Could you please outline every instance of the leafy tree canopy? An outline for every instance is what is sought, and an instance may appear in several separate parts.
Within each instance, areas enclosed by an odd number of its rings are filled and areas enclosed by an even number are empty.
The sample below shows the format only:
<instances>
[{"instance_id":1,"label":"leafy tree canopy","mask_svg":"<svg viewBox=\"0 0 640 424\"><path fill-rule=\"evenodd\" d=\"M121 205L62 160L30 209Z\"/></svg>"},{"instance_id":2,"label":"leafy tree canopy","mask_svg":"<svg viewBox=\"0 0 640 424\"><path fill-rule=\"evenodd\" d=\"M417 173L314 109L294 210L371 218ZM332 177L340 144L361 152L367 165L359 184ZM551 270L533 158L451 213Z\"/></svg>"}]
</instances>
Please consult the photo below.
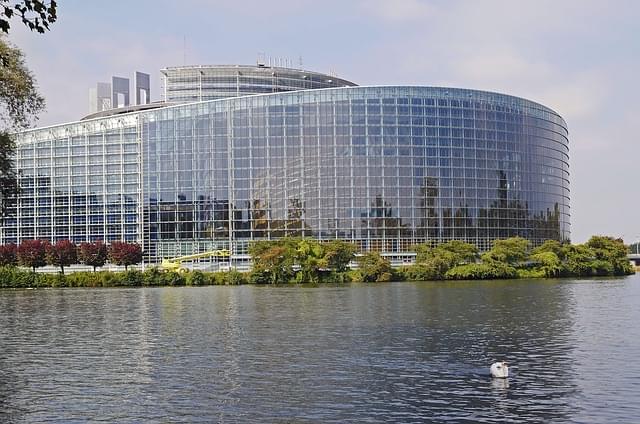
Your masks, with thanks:
<instances>
[{"instance_id":1,"label":"leafy tree canopy","mask_svg":"<svg viewBox=\"0 0 640 424\"><path fill-rule=\"evenodd\" d=\"M47 241L37 240L25 240L20 243L17 251L18 263L23 266L30 267L35 272L36 268L46 265L45 256L46 258L46 251L49 244Z\"/></svg>"},{"instance_id":2,"label":"leafy tree canopy","mask_svg":"<svg viewBox=\"0 0 640 424\"><path fill-rule=\"evenodd\" d=\"M394 273L389 260L383 257L378 252L372 251L363 254L357 258L360 273L364 282L384 282L391 281Z\"/></svg>"},{"instance_id":3,"label":"leafy tree canopy","mask_svg":"<svg viewBox=\"0 0 640 424\"><path fill-rule=\"evenodd\" d=\"M64 267L75 264L77 260L76 245L72 242L68 240L58 240L55 244L46 246L46 262L50 265L59 266L63 275L64 273Z\"/></svg>"},{"instance_id":4,"label":"leafy tree canopy","mask_svg":"<svg viewBox=\"0 0 640 424\"><path fill-rule=\"evenodd\" d=\"M44 99L37 91L35 79L25 65L24 58L22 52L8 43L4 38L0 35L0 186L0 197L1 211L3 216L6 209L8 200L15 198L18 191L18 187L13 158L15 147L12 133L28 128L32 123L39 112L44 109Z\"/></svg>"},{"instance_id":5,"label":"leafy tree canopy","mask_svg":"<svg viewBox=\"0 0 640 424\"><path fill-rule=\"evenodd\" d=\"M15 266L17 263L17 245L13 243L10 243L5 245L0 246L0 266Z\"/></svg>"},{"instance_id":6,"label":"leafy tree canopy","mask_svg":"<svg viewBox=\"0 0 640 424\"><path fill-rule=\"evenodd\" d=\"M86 265L92 266L95 273L97 267L101 267L106 263L108 252L107 246L98 240L97 242L91 243L80 243L78 254L80 262Z\"/></svg>"},{"instance_id":7,"label":"leafy tree canopy","mask_svg":"<svg viewBox=\"0 0 640 424\"><path fill-rule=\"evenodd\" d=\"M19 18L25 26L27 26L30 30L42 33L49 29L49 25L53 23L57 20L57 2L54 0L48 2L37 0L24 0L18 1L4 0L0 0L0 30L5 33L8 33L10 29L10 19L14 18Z\"/></svg>"},{"instance_id":8,"label":"leafy tree canopy","mask_svg":"<svg viewBox=\"0 0 640 424\"><path fill-rule=\"evenodd\" d=\"M483 261L490 261L492 260L509 264L516 264L525 261L527 258L530 242L524 238L518 237L510 237L512 238L494 240L492 249L483 255Z\"/></svg>"},{"instance_id":9,"label":"leafy tree canopy","mask_svg":"<svg viewBox=\"0 0 640 424\"><path fill-rule=\"evenodd\" d=\"M116 265L125 266L125 270L128 269L128 266L138 264L142 262L142 250L140 244L115 241L111 243L109 250L109 256L111 263Z\"/></svg>"}]
</instances>

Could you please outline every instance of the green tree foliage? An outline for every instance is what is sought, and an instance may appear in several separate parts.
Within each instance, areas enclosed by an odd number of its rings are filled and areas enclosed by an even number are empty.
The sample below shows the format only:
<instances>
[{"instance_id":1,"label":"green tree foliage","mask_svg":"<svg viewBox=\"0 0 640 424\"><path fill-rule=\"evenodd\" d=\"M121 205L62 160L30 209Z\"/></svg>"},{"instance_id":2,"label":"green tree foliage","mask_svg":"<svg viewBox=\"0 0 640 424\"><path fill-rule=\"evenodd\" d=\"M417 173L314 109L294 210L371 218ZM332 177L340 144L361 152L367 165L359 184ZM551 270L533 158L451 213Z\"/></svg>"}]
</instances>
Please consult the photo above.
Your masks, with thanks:
<instances>
[{"instance_id":1,"label":"green tree foliage","mask_svg":"<svg viewBox=\"0 0 640 424\"><path fill-rule=\"evenodd\" d=\"M555 254L561 259L564 258L563 244L555 240L547 240L541 245L533 249L530 253L533 255L546 252L551 252Z\"/></svg>"},{"instance_id":2,"label":"green tree foliage","mask_svg":"<svg viewBox=\"0 0 640 424\"><path fill-rule=\"evenodd\" d=\"M127 271L128 266L138 264L142 262L142 250L139 244L115 241L110 244L109 251L109 256L110 262L116 265L124 266Z\"/></svg>"},{"instance_id":3,"label":"green tree foliage","mask_svg":"<svg viewBox=\"0 0 640 424\"><path fill-rule=\"evenodd\" d=\"M253 263L252 282L259 283L268 283L272 284L289 282L294 275L294 266L296 257L295 244L293 240L283 240L274 241L260 241L252 243L249 248L249 253L252 257Z\"/></svg>"},{"instance_id":4,"label":"green tree foliage","mask_svg":"<svg viewBox=\"0 0 640 424\"><path fill-rule=\"evenodd\" d=\"M517 278L517 269L505 262L491 260L487 262L459 265L454 267L448 271L444 276L448 279L460 280L493 279L498 279Z\"/></svg>"},{"instance_id":5,"label":"green tree foliage","mask_svg":"<svg viewBox=\"0 0 640 424\"><path fill-rule=\"evenodd\" d=\"M0 202L2 215L5 214L8 203L17 196L18 187L13 157L14 157L15 145L12 133L28 128L35 119L36 115L44 108L44 100L37 92L35 79L27 68L21 51L10 44L0 35Z\"/></svg>"},{"instance_id":6,"label":"green tree foliage","mask_svg":"<svg viewBox=\"0 0 640 424\"><path fill-rule=\"evenodd\" d=\"M48 2L37 0L24 0L18 1L4 0L0 0L0 30L5 33L8 33L10 29L10 19L16 17L20 18L23 24L33 31L43 33L49 29L49 25L55 22L57 18L57 2L54 0Z\"/></svg>"},{"instance_id":7,"label":"green tree foliage","mask_svg":"<svg viewBox=\"0 0 640 424\"><path fill-rule=\"evenodd\" d=\"M347 270L350 262L354 259L356 251L356 247L351 243L339 240L334 240L323 244L322 245L324 253L323 254L328 268L336 272L343 272Z\"/></svg>"},{"instance_id":8,"label":"green tree foliage","mask_svg":"<svg viewBox=\"0 0 640 424\"><path fill-rule=\"evenodd\" d=\"M106 263L108 255L108 247L100 241L97 241L92 243L81 243L78 250L78 258L81 263L93 267L93 271L96 272L96 267L101 267Z\"/></svg>"},{"instance_id":9,"label":"green tree foliage","mask_svg":"<svg viewBox=\"0 0 640 424\"><path fill-rule=\"evenodd\" d=\"M627 257L628 250L622 239L605 236L592 236L586 244L589 247L593 250L596 261L603 261L609 263L613 268L613 274L617 275L630 274L634 272Z\"/></svg>"},{"instance_id":10,"label":"green tree foliage","mask_svg":"<svg viewBox=\"0 0 640 424\"><path fill-rule=\"evenodd\" d=\"M295 260L300 269L296 274L297 282L305 282L318 283L320 279L320 271L328 268L328 263L325 257L323 247L316 241L308 239L303 239L296 242L296 255Z\"/></svg>"},{"instance_id":11,"label":"green tree foliage","mask_svg":"<svg viewBox=\"0 0 640 424\"><path fill-rule=\"evenodd\" d=\"M31 268L35 272L36 268L46 265L46 251L49 244L48 242L40 240L23 240L18 247L17 254L19 265Z\"/></svg>"},{"instance_id":12,"label":"green tree foliage","mask_svg":"<svg viewBox=\"0 0 640 424\"><path fill-rule=\"evenodd\" d=\"M389 260L383 257L377 252L368 252L356 258L359 268L359 272L364 282L384 282L391 281L393 274L393 270Z\"/></svg>"},{"instance_id":13,"label":"green tree foliage","mask_svg":"<svg viewBox=\"0 0 640 424\"><path fill-rule=\"evenodd\" d=\"M409 272L407 278L414 280L437 280L444 279L447 272L452 268L458 265L473 263L477 260L478 248L472 244L456 240L452 240L441 244L433 248L426 244L415 246L416 256L417 268Z\"/></svg>"},{"instance_id":14,"label":"green tree foliage","mask_svg":"<svg viewBox=\"0 0 640 424\"><path fill-rule=\"evenodd\" d=\"M0 266L13 266L17 265L17 247L15 243L10 243L5 245L0 246Z\"/></svg>"},{"instance_id":15,"label":"green tree foliage","mask_svg":"<svg viewBox=\"0 0 640 424\"><path fill-rule=\"evenodd\" d=\"M350 261L354 258L355 248L352 244L342 241L333 241L325 243L321 243L316 240L299 238L284 238L279 240L269 241L256 241L249 246L249 253L252 257L253 267L250 278L251 282L261 284L269 284L295 282L299 283L306 282L317 283L323 281L339 281L337 274L342 273L346 270Z\"/></svg>"},{"instance_id":16,"label":"green tree foliage","mask_svg":"<svg viewBox=\"0 0 640 424\"><path fill-rule=\"evenodd\" d=\"M568 245L563 247L563 255L565 259L563 262L563 275L576 276L587 276L596 275L593 271L593 262L595 258L593 250L585 245Z\"/></svg>"},{"instance_id":17,"label":"green tree foliage","mask_svg":"<svg viewBox=\"0 0 640 424\"><path fill-rule=\"evenodd\" d=\"M550 251L541 251L531 254L530 259L543 273L547 277L555 277L559 276L562 271L562 264L558 256L555 252L548 250Z\"/></svg>"},{"instance_id":18,"label":"green tree foliage","mask_svg":"<svg viewBox=\"0 0 640 424\"><path fill-rule=\"evenodd\" d=\"M626 275L634 272L626 256L628 250L621 239L602 236L594 236L584 245L573 245L556 241L548 241L529 252L529 242L525 239L518 237L494 241L492 249L482 255L480 263L475 263L474 250L465 247L463 249L448 246L446 243L432 249L427 245L416 246L417 258L416 265L404 268L402 272L407 279L421 280L448 279L474 279L530 277L573 277Z\"/></svg>"},{"instance_id":19,"label":"green tree foliage","mask_svg":"<svg viewBox=\"0 0 640 424\"><path fill-rule=\"evenodd\" d=\"M64 267L77 263L77 248L75 244L68 240L61 240L52 245L49 244L46 249L46 261L48 265L59 266L61 270L61 274L64 274Z\"/></svg>"},{"instance_id":20,"label":"green tree foliage","mask_svg":"<svg viewBox=\"0 0 640 424\"><path fill-rule=\"evenodd\" d=\"M493 261L497 262L506 263L512 265L516 265L527 260L530 243L528 240L520 237L513 237L511 238L495 240L491 250L482 255L483 262Z\"/></svg>"}]
</instances>

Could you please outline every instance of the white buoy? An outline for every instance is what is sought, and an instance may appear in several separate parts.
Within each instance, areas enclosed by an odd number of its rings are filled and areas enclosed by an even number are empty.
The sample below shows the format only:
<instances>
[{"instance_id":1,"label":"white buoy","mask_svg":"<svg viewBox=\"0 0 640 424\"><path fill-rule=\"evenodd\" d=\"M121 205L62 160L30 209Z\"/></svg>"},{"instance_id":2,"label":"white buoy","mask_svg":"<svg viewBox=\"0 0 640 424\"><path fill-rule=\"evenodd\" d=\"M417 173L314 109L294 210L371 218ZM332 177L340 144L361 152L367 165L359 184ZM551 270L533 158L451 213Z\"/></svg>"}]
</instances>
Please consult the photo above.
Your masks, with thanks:
<instances>
[{"instance_id":1,"label":"white buoy","mask_svg":"<svg viewBox=\"0 0 640 424\"><path fill-rule=\"evenodd\" d=\"M497 378L507 378L509 375L509 370L508 366L506 362L496 362L491 365L490 370L492 377Z\"/></svg>"}]
</instances>

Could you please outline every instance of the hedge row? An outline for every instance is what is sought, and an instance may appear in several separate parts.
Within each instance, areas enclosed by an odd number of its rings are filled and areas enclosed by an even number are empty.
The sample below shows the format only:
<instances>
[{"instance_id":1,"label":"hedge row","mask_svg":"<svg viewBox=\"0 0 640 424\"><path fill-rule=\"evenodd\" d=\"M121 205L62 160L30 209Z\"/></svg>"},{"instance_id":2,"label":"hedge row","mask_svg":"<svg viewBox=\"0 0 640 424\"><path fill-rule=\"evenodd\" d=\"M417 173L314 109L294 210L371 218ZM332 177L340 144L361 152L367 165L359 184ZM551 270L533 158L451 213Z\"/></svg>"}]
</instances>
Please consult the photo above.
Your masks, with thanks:
<instances>
[{"instance_id":1,"label":"hedge row","mask_svg":"<svg viewBox=\"0 0 640 424\"><path fill-rule=\"evenodd\" d=\"M248 283L247 275L236 271L222 272L208 272L194 271L185 273L169 272L163 272L155 268L144 271L132 270L121 272L102 271L98 272L77 272L66 275L59 274L36 273L13 267L0 267L0 288L39 288L62 287L133 287L166 286L194 286L217 285L235 285Z\"/></svg>"}]
</instances>

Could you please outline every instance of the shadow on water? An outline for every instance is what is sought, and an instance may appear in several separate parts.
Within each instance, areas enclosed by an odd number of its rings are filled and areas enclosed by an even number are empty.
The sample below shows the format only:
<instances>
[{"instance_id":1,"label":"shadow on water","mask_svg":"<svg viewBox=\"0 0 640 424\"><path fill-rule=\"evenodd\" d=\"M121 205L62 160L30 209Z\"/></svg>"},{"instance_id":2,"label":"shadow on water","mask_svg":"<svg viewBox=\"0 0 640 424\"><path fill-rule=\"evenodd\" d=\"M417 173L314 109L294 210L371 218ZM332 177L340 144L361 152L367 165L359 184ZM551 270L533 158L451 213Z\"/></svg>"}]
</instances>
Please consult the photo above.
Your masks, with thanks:
<instances>
[{"instance_id":1,"label":"shadow on water","mask_svg":"<svg viewBox=\"0 0 640 424\"><path fill-rule=\"evenodd\" d=\"M594 414L588 407L592 395L604 402L614 401L594 389L600 374L584 373L598 358L589 358L589 349L598 349L598 328L590 323L602 321L596 300L614 305L601 310L612 321L621 310L619 290L638 290L626 280L605 283L543 280L433 283L429 282L311 287L234 287L59 290L0 292L0 422L82 421L96 417L115 422L164 421L203 422L426 422L430 421L507 422L562 422ZM509 379L491 378L489 365L498 359L510 362ZM629 393L640 394L633 379L624 382ZM616 419L615 411L604 411L600 423ZM607 343L618 343L617 335L607 329ZM625 346L636 352L639 337Z\"/></svg>"}]
</instances>

